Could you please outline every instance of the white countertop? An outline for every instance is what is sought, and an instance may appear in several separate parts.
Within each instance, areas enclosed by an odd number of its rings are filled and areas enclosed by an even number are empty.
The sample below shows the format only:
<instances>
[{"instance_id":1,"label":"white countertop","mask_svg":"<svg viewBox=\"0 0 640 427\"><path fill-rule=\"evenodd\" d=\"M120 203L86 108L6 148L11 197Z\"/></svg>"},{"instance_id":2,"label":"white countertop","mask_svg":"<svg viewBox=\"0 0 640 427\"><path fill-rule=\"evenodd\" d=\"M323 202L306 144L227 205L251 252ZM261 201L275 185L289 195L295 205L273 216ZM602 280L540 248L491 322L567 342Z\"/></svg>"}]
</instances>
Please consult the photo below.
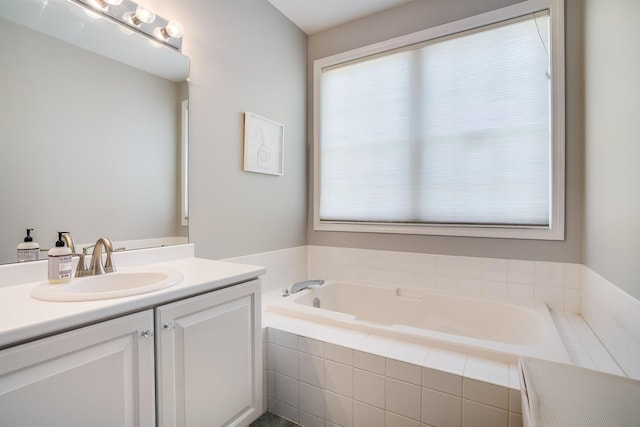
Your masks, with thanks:
<instances>
[{"instance_id":1,"label":"white countertop","mask_svg":"<svg viewBox=\"0 0 640 427\"><path fill-rule=\"evenodd\" d=\"M83 325L148 308L179 299L254 279L266 272L264 267L239 264L195 258L194 257L148 264L176 269L182 273L184 278L179 284L162 290L134 296L96 301L70 302L51 302L36 300L30 296L31 292L41 281L0 287L0 348Z\"/></svg>"}]
</instances>

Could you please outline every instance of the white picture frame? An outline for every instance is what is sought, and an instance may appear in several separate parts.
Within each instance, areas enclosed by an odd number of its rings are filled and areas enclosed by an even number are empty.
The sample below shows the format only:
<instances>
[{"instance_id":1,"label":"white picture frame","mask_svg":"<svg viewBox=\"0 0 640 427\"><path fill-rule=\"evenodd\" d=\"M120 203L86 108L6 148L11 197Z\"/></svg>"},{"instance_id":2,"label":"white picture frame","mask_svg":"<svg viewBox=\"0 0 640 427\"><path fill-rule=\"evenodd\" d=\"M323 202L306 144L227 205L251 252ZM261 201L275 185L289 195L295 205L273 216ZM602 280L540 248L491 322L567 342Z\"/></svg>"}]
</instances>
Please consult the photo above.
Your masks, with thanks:
<instances>
[{"instance_id":1,"label":"white picture frame","mask_svg":"<svg viewBox=\"0 0 640 427\"><path fill-rule=\"evenodd\" d=\"M283 176L284 150L284 125L250 112L244 112L244 171L260 173L279 176Z\"/></svg>"}]
</instances>

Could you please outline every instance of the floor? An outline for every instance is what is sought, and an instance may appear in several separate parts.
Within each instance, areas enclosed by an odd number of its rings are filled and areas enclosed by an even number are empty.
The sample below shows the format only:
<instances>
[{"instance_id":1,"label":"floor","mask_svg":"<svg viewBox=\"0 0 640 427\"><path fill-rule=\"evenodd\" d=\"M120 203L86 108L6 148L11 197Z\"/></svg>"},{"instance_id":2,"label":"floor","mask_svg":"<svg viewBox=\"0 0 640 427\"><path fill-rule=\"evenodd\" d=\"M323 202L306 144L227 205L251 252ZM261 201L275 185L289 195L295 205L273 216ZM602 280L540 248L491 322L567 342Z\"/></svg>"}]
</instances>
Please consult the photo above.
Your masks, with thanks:
<instances>
[{"instance_id":1,"label":"floor","mask_svg":"<svg viewBox=\"0 0 640 427\"><path fill-rule=\"evenodd\" d=\"M264 414L250 425L250 427L300 427L299 425L271 413L267 412Z\"/></svg>"}]
</instances>

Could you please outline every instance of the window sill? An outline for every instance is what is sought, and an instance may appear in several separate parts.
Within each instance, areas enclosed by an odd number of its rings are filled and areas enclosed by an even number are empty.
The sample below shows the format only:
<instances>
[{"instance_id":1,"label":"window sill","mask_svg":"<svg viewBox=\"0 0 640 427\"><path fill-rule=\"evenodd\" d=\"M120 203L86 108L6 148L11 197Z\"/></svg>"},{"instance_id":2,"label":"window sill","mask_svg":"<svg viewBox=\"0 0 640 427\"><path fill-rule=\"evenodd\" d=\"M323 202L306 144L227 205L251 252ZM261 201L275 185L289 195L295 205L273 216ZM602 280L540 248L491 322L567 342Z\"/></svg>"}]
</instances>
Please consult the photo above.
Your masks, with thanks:
<instances>
[{"instance_id":1,"label":"window sill","mask_svg":"<svg viewBox=\"0 0 640 427\"><path fill-rule=\"evenodd\" d=\"M459 226L400 224L353 223L329 222L317 221L314 225L314 231L321 231L395 234L426 235L468 237L498 238L536 240L564 240L564 228L560 226L550 227L541 227L473 226Z\"/></svg>"}]
</instances>

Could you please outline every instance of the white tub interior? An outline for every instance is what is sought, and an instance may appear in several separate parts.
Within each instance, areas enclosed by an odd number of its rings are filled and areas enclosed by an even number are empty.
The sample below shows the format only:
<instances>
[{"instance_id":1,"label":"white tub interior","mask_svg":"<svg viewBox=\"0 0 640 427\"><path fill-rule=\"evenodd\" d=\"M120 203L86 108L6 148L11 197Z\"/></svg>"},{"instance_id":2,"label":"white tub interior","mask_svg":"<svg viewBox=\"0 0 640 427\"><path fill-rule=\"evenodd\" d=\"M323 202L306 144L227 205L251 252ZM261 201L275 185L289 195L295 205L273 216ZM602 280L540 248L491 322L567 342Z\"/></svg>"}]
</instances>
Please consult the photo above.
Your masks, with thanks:
<instances>
[{"instance_id":1,"label":"white tub interior","mask_svg":"<svg viewBox=\"0 0 640 427\"><path fill-rule=\"evenodd\" d=\"M304 290L291 296L278 298L268 305L267 310L318 322L425 345L433 346L514 364L521 355L566 363L571 362L547 307L543 305L527 306L450 294L444 294L417 288L403 288L367 283L328 282L322 286Z\"/></svg>"}]
</instances>

